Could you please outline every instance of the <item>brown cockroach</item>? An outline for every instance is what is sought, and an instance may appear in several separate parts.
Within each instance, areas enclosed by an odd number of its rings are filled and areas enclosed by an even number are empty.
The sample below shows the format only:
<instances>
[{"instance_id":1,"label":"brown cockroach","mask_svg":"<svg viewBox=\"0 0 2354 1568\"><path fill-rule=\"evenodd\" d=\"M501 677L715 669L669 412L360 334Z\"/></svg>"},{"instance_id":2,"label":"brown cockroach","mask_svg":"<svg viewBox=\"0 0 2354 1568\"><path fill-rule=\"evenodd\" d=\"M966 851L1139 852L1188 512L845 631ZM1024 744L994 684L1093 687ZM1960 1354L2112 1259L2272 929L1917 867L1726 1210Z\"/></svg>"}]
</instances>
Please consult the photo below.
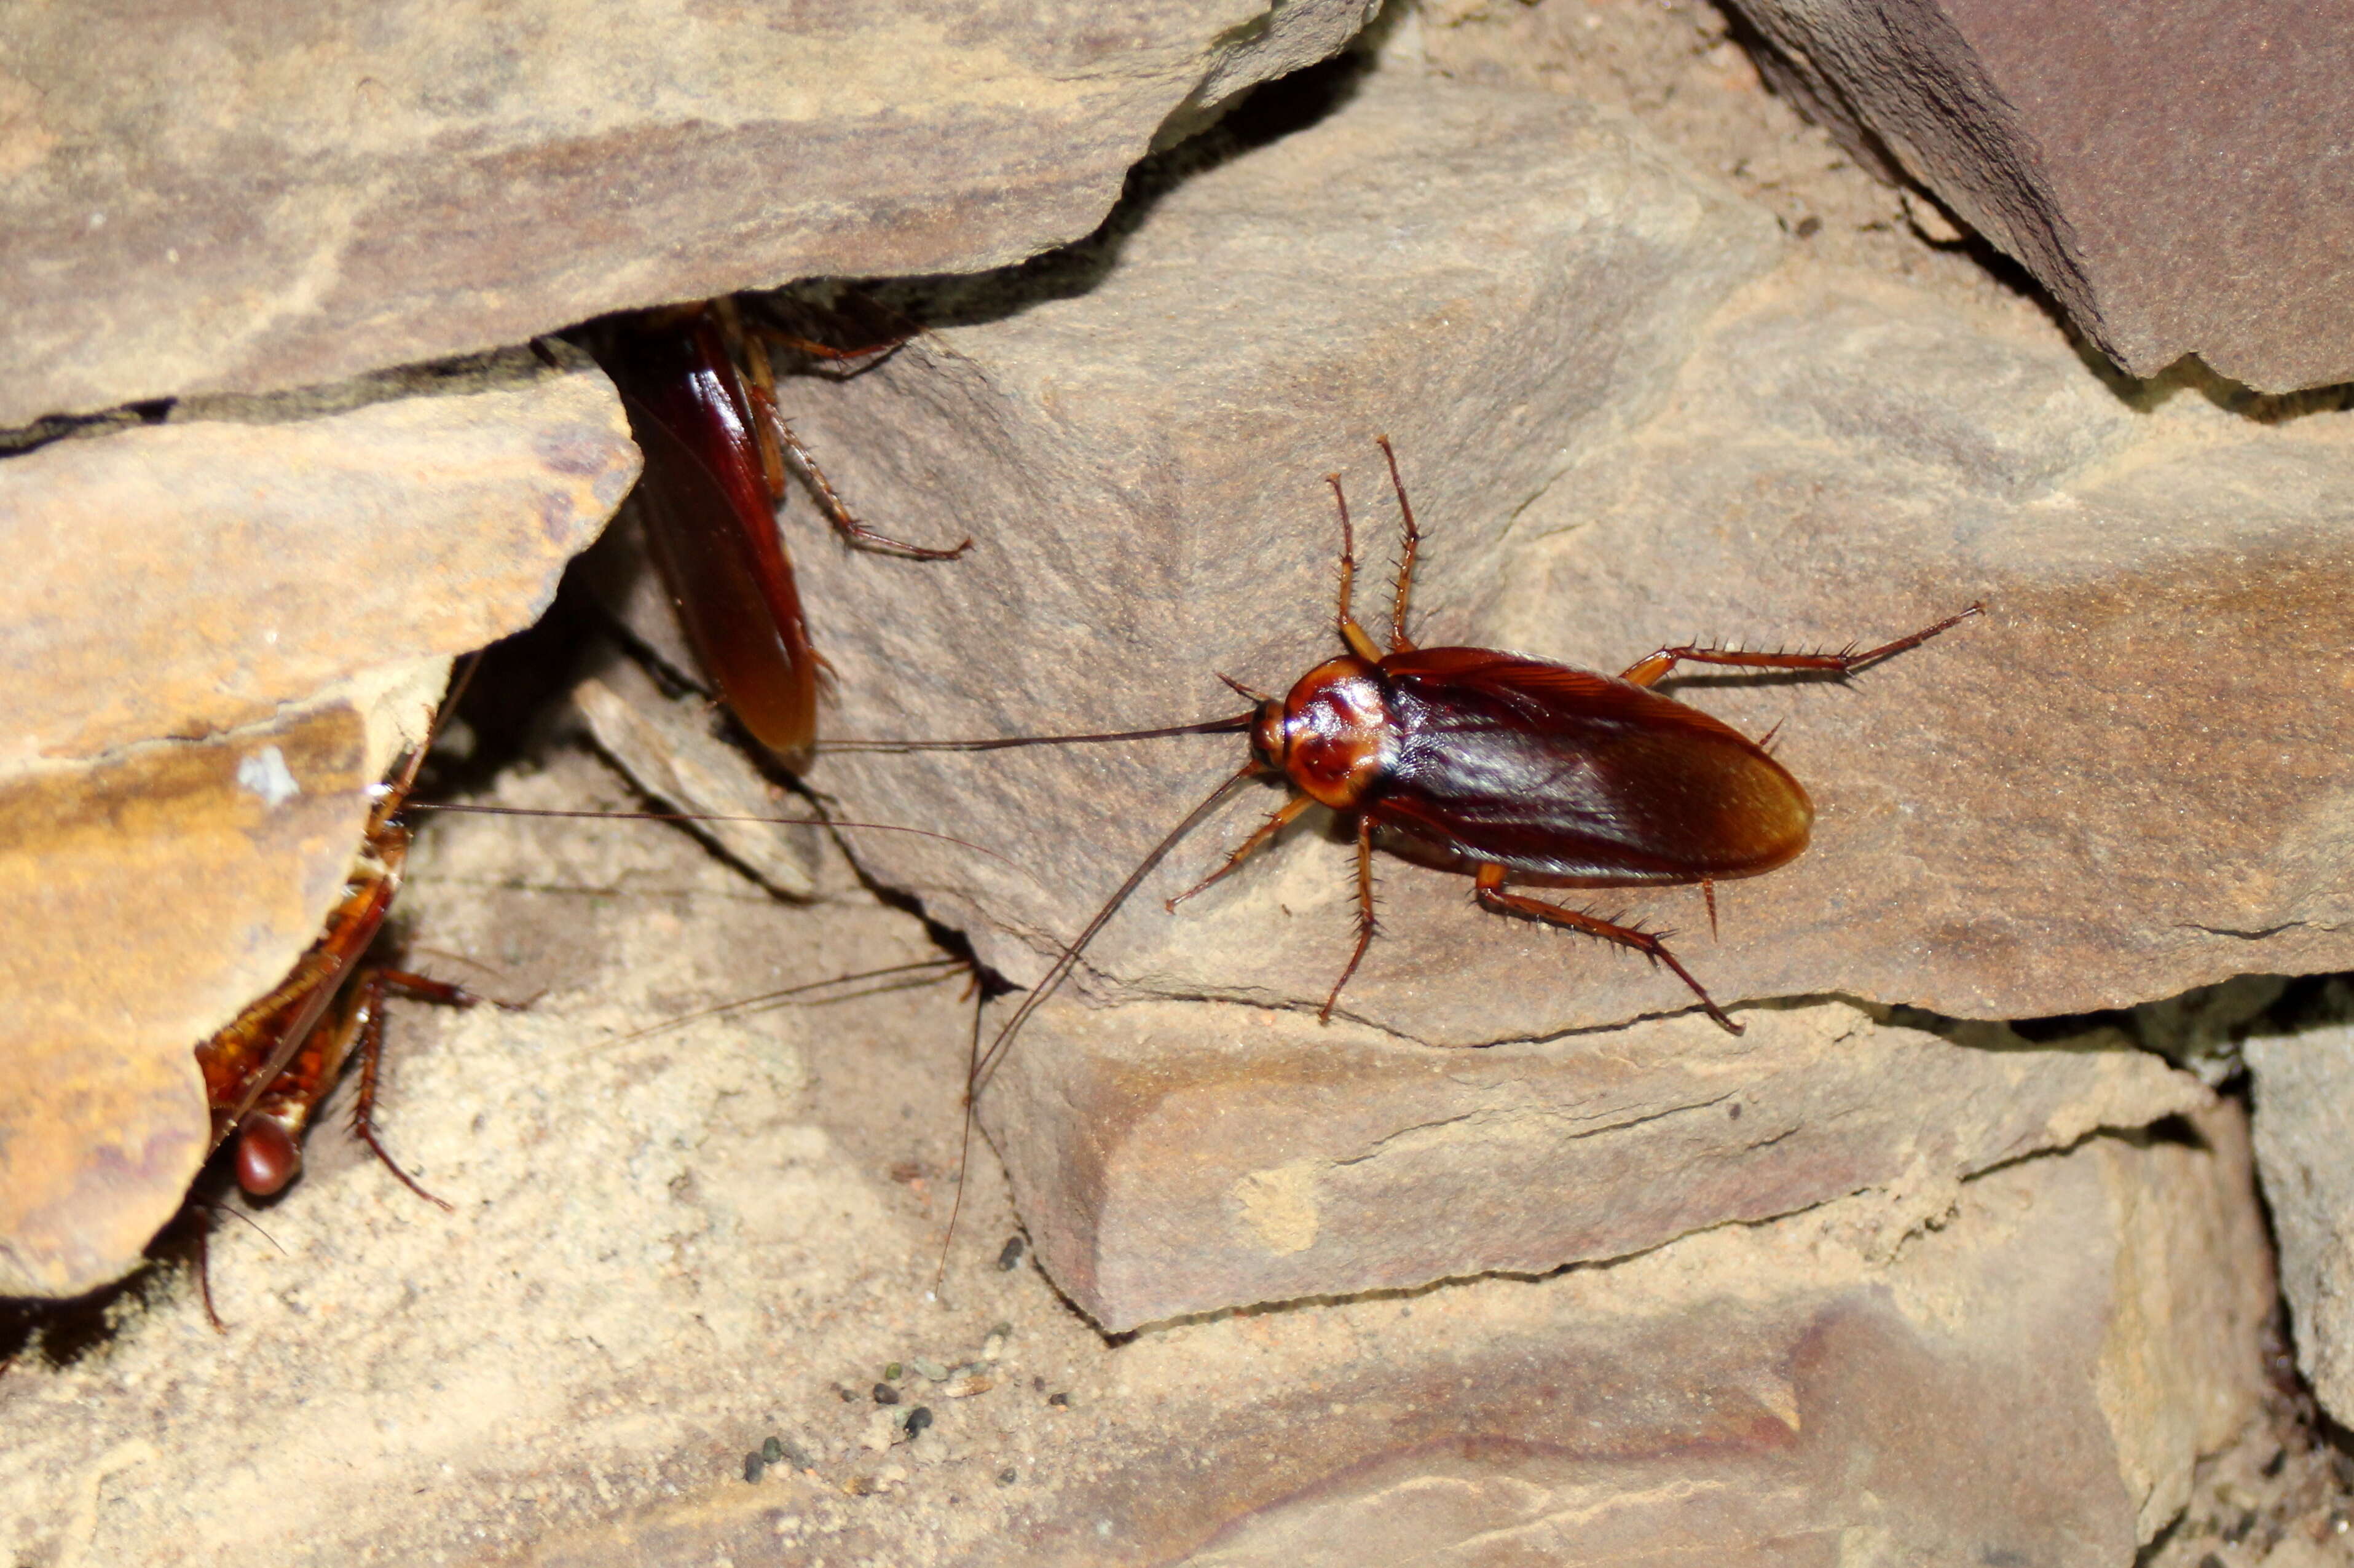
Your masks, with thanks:
<instances>
[{"instance_id":1,"label":"brown cockroach","mask_svg":"<svg viewBox=\"0 0 2354 1568\"><path fill-rule=\"evenodd\" d=\"M1327 1021L1374 935L1373 854L1378 832L1470 876L1483 909L1566 927L1633 950L1671 970L1720 1027L1743 1032L1654 931L1509 888L1514 878L1570 889L1698 884L1713 912L1714 883L1760 874L1789 863L1808 846L1814 810L1805 789L1758 742L1654 687L1681 662L1842 676L1911 649L1984 610L1981 603L1892 641L1834 652L1760 652L1691 644L1661 647L1612 677L1499 650L1416 647L1406 634L1412 579L1421 538L1388 439L1379 439L1404 520L1404 544L1384 652L1351 612L1356 568L1351 520L1338 474L1329 476L1342 534L1336 627L1347 651L1307 672L1281 699L1226 682L1255 705L1233 717L1134 732L988 740L831 743L823 749L972 750L1210 733L1246 733L1248 758L1150 852L1060 955L970 1065L968 1097L976 1095L1031 1015L1068 976L1093 938L1169 853L1246 780L1278 775L1292 788L1291 798L1197 885L1167 903L1170 909L1231 873L1314 804L1332 808L1354 832L1359 909L1355 942L1319 1014Z\"/></svg>"},{"instance_id":2,"label":"brown cockroach","mask_svg":"<svg viewBox=\"0 0 2354 1568\"><path fill-rule=\"evenodd\" d=\"M401 817L430 740L413 750L379 789L344 891L316 939L281 982L195 1049L212 1113L212 1149L235 1139L234 1171L240 1188L255 1197L281 1192L301 1172L301 1140L313 1111L355 1053L362 1076L352 1111L352 1129L406 1187L447 1211L451 1204L424 1188L387 1153L373 1124L383 1044L383 1006L388 991L461 1007L480 1000L456 985L363 961L384 926L404 875L412 835Z\"/></svg>"},{"instance_id":3,"label":"brown cockroach","mask_svg":"<svg viewBox=\"0 0 2354 1568\"><path fill-rule=\"evenodd\" d=\"M819 360L845 360L884 350L844 351L743 321L732 301L720 301L642 313L592 335L591 349L620 391L646 466L634 494L650 548L704 673L744 727L769 752L789 762L805 753L815 736L822 657L811 648L790 560L777 533L776 508L787 493L786 462L801 475L836 530L852 545L921 560L954 559L970 548L970 538L947 550L908 545L870 530L853 514L778 408L768 347L776 343Z\"/></svg>"}]
</instances>

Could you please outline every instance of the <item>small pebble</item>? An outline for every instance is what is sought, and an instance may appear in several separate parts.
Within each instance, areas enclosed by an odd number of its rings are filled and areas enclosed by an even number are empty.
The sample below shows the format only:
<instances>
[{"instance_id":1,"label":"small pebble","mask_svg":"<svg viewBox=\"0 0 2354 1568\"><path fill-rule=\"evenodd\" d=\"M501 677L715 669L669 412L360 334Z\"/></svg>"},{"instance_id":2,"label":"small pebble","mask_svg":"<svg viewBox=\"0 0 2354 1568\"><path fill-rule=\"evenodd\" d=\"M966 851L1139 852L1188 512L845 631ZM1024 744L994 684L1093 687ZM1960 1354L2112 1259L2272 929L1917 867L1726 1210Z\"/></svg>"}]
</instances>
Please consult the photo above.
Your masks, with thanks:
<instances>
[{"instance_id":1,"label":"small pebble","mask_svg":"<svg viewBox=\"0 0 2354 1568\"><path fill-rule=\"evenodd\" d=\"M904 1431L915 1409L919 1407L898 1406L889 1412L890 1424L894 1431Z\"/></svg>"},{"instance_id":2,"label":"small pebble","mask_svg":"<svg viewBox=\"0 0 2354 1568\"><path fill-rule=\"evenodd\" d=\"M900 1397L898 1391L887 1383L878 1383L873 1386L872 1396L875 1404L887 1406L899 1404Z\"/></svg>"},{"instance_id":3,"label":"small pebble","mask_svg":"<svg viewBox=\"0 0 2354 1568\"><path fill-rule=\"evenodd\" d=\"M981 1354L981 1359L985 1361L993 1362L1002 1358L1010 1332L1001 1326L993 1330L986 1337Z\"/></svg>"},{"instance_id":4,"label":"small pebble","mask_svg":"<svg viewBox=\"0 0 2354 1568\"><path fill-rule=\"evenodd\" d=\"M1058 1392L1049 1396L1046 1403L1051 1406L1060 1408L1067 1408L1070 1404L1070 1395L1066 1392Z\"/></svg>"},{"instance_id":5,"label":"small pebble","mask_svg":"<svg viewBox=\"0 0 2354 1568\"><path fill-rule=\"evenodd\" d=\"M933 1424L933 1414L929 1407L918 1405L910 1409L906 1424L907 1436L911 1441Z\"/></svg>"},{"instance_id":6,"label":"small pebble","mask_svg":"<svg viewBox=\"0 0 2354 1568\"><path fill-rule=\"evenodd\" d=\"M763 1443L759 1451L760 1458L768 1465L777 1464L786 1457L785 1447L780 1437L771 1434Z\"/></svg>"},{"instance_id":7,"label":"small pebble","mask_svg":"<svg viewBox=\"0 0 2354 1568\"><path fill-rule=\"evenodd\" d=\"M885 1381L896 1382L904 1374L901 1363L894 1361L886 1364L883 1374Z\"/></svg>"},{"instance_id":8,"label":"small pebble","mask_svg":"<svg viewBox=\"0 0 2354 1568\"><path fill-rule=\"evenodd\" d=\"M757 1483L761 1480L766 1467L766 1463L760 1451L756 1450L746 1453L743 1464L743 1478L748 1483Z\"/></svg>"},{"instance_id":9,"label":"small pebble","mask_svg":"<svg viewBox=\"0 0 2354 1568\"><path fill-rule=\"evenodd\" d=\"M999 1485L1010 1487L1017 1482L1019 1478L1016 1468L1009 1467L999 1471L996 1478Z\"/></svg>"},{"instance_id":10,"label":"small pebble","mask_svg":"<svg viewBox=\"0 0 2354 1568\"><path fill-rule=\"evenodd\" d=\"M997 1260L997 1266L1002 1271L1011 1272L1018 1266L1023 1255L1026 1245L1023 1237L1018 1234L1008 1238L1002 1249Z\"/></svg>"},{"instance_id":11,"label":"small pebble","mask_svg":"<svg viewBox=\"0 0 2354 1568\"><path fill-rule=\"evenodd\" d=\"M783 1445L784 1458L795 1468L801 1470L813 1470L816 1467L816 1459L810 1452L795 1442L788 1442Z\"/></svg>"},{"instance_id":12,"label":"small pebble","mask_svg":"<svg viewBox=\"0 0 2354 1568\"><path fill-rule=\"evenodd\" d=\"M909 1364L916 1372L933 1382L944 1382L949 1375L948 1369L938 1362L918 1359L911 1361Z\"/></svg>"},{"instance_id":13,"label":"small pebble","mask_svg":"<svg viewBox=\"0 0 2354 1568\"><path fill-rule=\"evenodd\" d=\"M989 1376L977 1373L952 1377L942 1384L939 1391L943 1397L956 1399L965 1398L985 1393L995 1386L995 1380Z\"/></svg>"}]
</instances>

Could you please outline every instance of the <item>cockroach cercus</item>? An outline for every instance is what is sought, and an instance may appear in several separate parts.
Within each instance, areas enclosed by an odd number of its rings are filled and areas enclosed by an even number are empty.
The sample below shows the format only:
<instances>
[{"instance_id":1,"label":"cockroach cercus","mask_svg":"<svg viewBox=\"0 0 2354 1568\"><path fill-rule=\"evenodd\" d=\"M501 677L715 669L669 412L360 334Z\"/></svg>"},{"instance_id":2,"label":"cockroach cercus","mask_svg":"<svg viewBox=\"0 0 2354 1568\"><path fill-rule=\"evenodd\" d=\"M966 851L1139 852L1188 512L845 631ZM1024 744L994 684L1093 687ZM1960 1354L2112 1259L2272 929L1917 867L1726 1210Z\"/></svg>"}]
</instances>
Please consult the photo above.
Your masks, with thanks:
<instances>
[{"instance_id":1,"label":"cockroach cercus","mask_svg":"<svg viewBox=\"0 0 2354 1568\"><path fill-rule=\"evenodd\" d=\"M1288 781L1291 798L1174 906L1227 875L1314 804L1332 808L1354 832L1358 911L1355 942L1319 1014L1327 1020L1375 933L1373 859L1376 832L1399 838L1471 876L1482 908L1565 927L1635 950L1672 971L1723 1029L1742 1031L1654 931L1511 889L1514 878L1573 889L1698 884L1713 906L1714 883L1771 872L1808 846L1814 810L1805 789L1755 740L1654 688L1680 662L1842 676L1915 647L1984 610L1979 602L1922 630L1869 648L1829 652L1750 652L1690 644L1661 647L1613 677L1499 650L1464 647L1417 648L1406 635L1411 583L1421 537L1389 441L1380 439L1403 518L1405 538L1384 652L1351 612L1355 569L1352 528L1338 474L1327 476L1339 511L1341 542L1336 627L1347 651L1307 672L1281 699L1231 684L1256 705L1235 717L1141 731L987 740L827 743L823 749L967 750L1238 731L1248 736L1248 758L1148 853L1033 987L971 1066L967 1094L976 1095L1033 1013L1068 976L1093 938L1172 849L1246 780L1274 774Z\"/></svg>"}]
</instances>

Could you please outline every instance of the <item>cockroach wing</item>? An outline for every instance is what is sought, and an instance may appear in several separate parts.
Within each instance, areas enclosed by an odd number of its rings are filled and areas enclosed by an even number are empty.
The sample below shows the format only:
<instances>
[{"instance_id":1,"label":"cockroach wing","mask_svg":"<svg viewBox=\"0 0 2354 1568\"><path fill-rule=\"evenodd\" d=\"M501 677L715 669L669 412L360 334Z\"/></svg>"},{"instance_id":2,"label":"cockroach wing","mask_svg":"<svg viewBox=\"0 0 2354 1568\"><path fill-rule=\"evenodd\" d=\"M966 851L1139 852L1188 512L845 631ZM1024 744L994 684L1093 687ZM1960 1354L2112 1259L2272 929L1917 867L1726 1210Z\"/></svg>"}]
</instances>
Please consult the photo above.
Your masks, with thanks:
<instances>
[{"instance_id":1,"label":"cockroach wing","mask_svg":"<svg viewBox=\"0 0 2354 1568\"><path fill-rule=\"evenodd\" d=\"M1813 808L1802 787L1758 746L1711 715L1623 680L1486 649L1442 648L1395 652L1379 662L1388 686L1395 748L1393 766L1367 809L1373 821L1474 860L1596 885L1682 883L1758 874L1793 859L1808 843Z\"/></svg>"},{"instance_id":2,"label":"cockroach wing","mask_svg":"<svg viewBox=\"0 0 2354 1568\"><path fill-rule=\"evenodd\" d=\"M651 548L705 672L746 728L769 750L787 757L809 746L816 728L819 660L810 644L791 567L777 536L774 511L746 400L718 328L706 313L671 326L631 326L616 329L599 359L621 393L646 467L633 497Z\"/></svg>"}]
</instances>

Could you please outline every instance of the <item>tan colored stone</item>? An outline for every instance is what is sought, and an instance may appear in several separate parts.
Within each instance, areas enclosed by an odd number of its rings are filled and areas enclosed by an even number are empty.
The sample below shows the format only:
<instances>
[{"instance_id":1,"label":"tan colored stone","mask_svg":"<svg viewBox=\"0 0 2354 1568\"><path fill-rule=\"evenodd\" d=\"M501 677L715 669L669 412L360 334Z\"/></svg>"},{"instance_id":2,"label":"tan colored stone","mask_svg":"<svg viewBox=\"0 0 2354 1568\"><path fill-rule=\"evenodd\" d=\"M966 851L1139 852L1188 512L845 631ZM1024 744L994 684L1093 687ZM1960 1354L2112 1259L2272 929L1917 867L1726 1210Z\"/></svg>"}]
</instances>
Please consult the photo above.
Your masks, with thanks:
<instances>
[{"instance_id":1,"label":"tan colored stone","mask_svg":"<svg viewBox=\"0 0 2354 1568\"><path fill-rule=\"evenodd\" d=\"M2279 1245L2283 1290L2290 1309L2298 1365L2323 1406L2342 1422L2354 1407L2354 1241L2346 1218L2354 1201L2354 1128L2349 1096L2354 1078L2354 1025L2345 1022L2349 1000L2343 984L2334 984L2330 1010L2338 1018L2293 1033L2260 1033L2246 1040L2246 1060L2254 1075L2255 1148Z\"/></svg>"},{"instance_id":2,"label":"tan colored stone","mask_svg":"<svg viewBox=\"0 0 2354 1568\"><path fill-rule=\"evenodd\" d=\"M1691 636L1829 647L1903 631L1984 597L1989 616L1847 683L1694 676L1679 694L1776 745L1818 805L1814 848L1771 876L1720 887L1721 939L1691 889L1588 899L1684 933L1679 952L1720 1001L1837 993L1994 1019L2129 1005L2253 969L2308 973L2354 963L2348 904L2354 871L2342 763L2354 742L2339 683L2354 497L2354 412L2251 418L2195 377L2113 392L2038 313L1965 308L1898 285L1791 264L1728 307L1649 424L1549 401L1609 378L1639 411L1653 361L1602 353L1634 308L1570 288L1532 318L1502 284L1547 230L1499 193L1407 169L1461 132L1444 113L1380 118L1372 89L1332 120L1214 170L1154 207L1094 289L945 334L962 359L910 350L846 387L795 386L791 406L848 492L901 533L971 530L977 550L950 572L812 552L803 569L817 637L842 675L837 734L963 736L1133 727L1235 711L1214 672L1277 691L1329 652L1334 530L1320 473L1344 468L1372 561L1395 538L1372 433L1394 434L1428 541L1414 619L1420 641L1508 646L1605 671ZM991 964L1026 980L1191 804L1243 758L1224 737L967 756L842 757L816 775L864 816L912 799L938 804L944 832L1005 848L1041 880L913 845L870 845L877 871L969 929ZM1537 1038L1690 1005L1681 983L1623 953L1478 912L1461 876L1383 859L1380 938L1340 1001L1347 1015L1433 1044ZM1257 786L1175 854L1094 944L1084 978L1108 996L1203 997L1298 1009L1320 1005L1349 949L1352 852L1309 822L1172 916L1155 905L1202 877L1278 794ZM1297 225L1444 304L1444 328L1370 287L1311 298L1271 275ZM1408 203L1423 199L1516 230L1515 250L1416 270L1444 225ZM1134 344L1142 370L1118 379L1086 358L1105 339ZM1363 105L1372 125L1414 124L1429 147L1413 155L1351 120ZM1543 192L1603 188L1567 169L1517 179ZM1357 155L1393 173L1375 199L1346 174ZM1617 289L1656 270L1611 251ZM1533 346L1566 312L1577 334ZM2263 736L2260 768L2232 736ZM1674 358L1667 328L1638 339Z\"/></svg>"},{"instance_id":3,"label":"tan colored stone","mask_svg":"<svg viewBox=\"0 0 2354 1568\"><path fill-rule=\"evenodd\" d=\"M558 350L553 368L528 353L283 397L183 407L184 421L55 443L0 463L0 529L12 567L0 589L0 662L10 694L0 732L0 790L7 798L0 995L10 999L0 1070L9 1089L0 1118L0 1295L73 1296L122 1276L179 1202L209 1143L209 1122L190 1051L288 971L342 892L377 781L399 749L420 739L453 654L521 628L545 609L565 561L593 537L633 480L639 461L610 384L580 356Z\"/></svg>"},{"instance_id":4,"label":"tan colored stone","mask_svg":"<svg viewBox=\"0 0 2354 1568\"><path fill-rule=\"evenodd\" d=\"M1840 1003L1760 1012L1738 1040L1699 1016L1479 1050L1442 1050L1269 1009L1160 1002L1102 1009L1061 1001L1044 1010L981 1098L982 1122L1003 1158L1039 1260L1075 1303L1108 1331L1235 1306L1394 1289L1496 1271L1528 1274L1638 1253L1697 1230L1796 1212L1869 1186L1904 1190L1933 1223L1963 1179L1993 1164L2071 1144L2099 1127L2137 1128L2209 1103L2198 1081L2112 1038L2107 1048L2035 1049L2003 1029L1970 1029L1959 1042L1881 1022Z\"/></svg>"},{"instance_id":5,"label":"tan colored stone","mask_svg":"<svg viewBox=\"0 0 2354 1568\"><path fill-rule=\"evenodd\" d=\"M12 567L0 587L0 665L10 680L0 763L89 754L158 736L196 736L254 723L358 669L465 652L531 622L546 607L562 564L592 539L633 482L640 462L610 383L580 356L566 354L558 369L520 351L455 374L387 377L325 396L373 399L317 413L310 397L225 401L185 410L187 420L53 444L0 463L0 530Z\"/></svg>"},{"instance_id":6,"label":"tan colored stone","mask_svg":"<svg viewBox=\"0 0 2354 1568\"><path fill-rule=\"evenodd\" d=\"M240 0L206 13L133 19L69 7L19 12L0 75L0 270L13 281L0 425L174 393L284 388L519 341L606 312L820 276L956 271L1006 265L1092 230L1157 132L1179 133L1235 91L1335 52L1364 23L1365 0L1227 0L1075 10L847 0L787 21L762 11L683 5L582 6L539 0L486 16L439 7Z\"/></svg>"},{"instance_id":7,"label":"tan colored stone","mask_svg":"<svg viewBox=\"0 0 2354 1568\"><path fill-rule=\"evenodd\" d=\"M1315 126L1220 161L1143 205L1114 239L1026 282L1021 299L949 297L945 307L983 324L942 330L849 382L794 381L782 403L871 523L901 537L975 537L973 553L956 563L908 563L820 546L799 559L813 637L840 675L830 735L948 737L1129 728L1235 711L1215 672L1278 689L1329 652L1336 530L1323 472L1344 467L1363 519L1373 612L1393 535L1373 435L1393 434L1434 543L1419 599L1422 625L1440 641L1479 626L1519 569L1517 513L1654 408L1710 310L1776 254L1773 226L1678 165L1622 123L1547 93L1483 90L1382 72ZM861 844L867 864L970 933L988 963L1027 980L1184 809L1242 760L1239 741L1225 737L991 754L822 758L812 780L864 820L896 821L919 801L940 831L1008 853L1017 867L921 842ZM1346 874L1322 846L1294 842L1171 919L1153 905L1200 875L1252 816L1237 807L1190 845L1097 943L1089 963L1127 992L1320 1003L1348 943ZM1565 945L1485 923L1478 987L1413 985L1418 996L1525 991L1532 1001L1450 1038L1537 1034L1567 986L1527 982L1531 951L1557 965ZM1351 1010L1389 1027L1444 1032L1396 1005L1403 978L1351 991ZM1633 964L1603 954L1597 967L1631 970L1643 1003L1592 998L1588 1019L1676 1004ZM1403 916L1371 961L1384 964L1425 931Z\"/></svg>"},{"instance_id":8,"label":"tan colored stone","mask_svg":"<svg viewBox=\"0 0 2354 1568\"><path fill-rule=\"evenodd\" d=\"M2202 1115L2195 1137L2094 1138L2069 1153L2018 1159L1939 1192L1899 1182L1769 1223L1724 1225L1616 1264L1180 1322L1108 1342L1085 1326L1035 1271L994 1266L1010 1213L990 1172L979 1172L940 1298L932 1288L968 1014L951 989L626 1036L763 969L782 981L924 951L914 921L864 906L766 901L683 840L565 823L469 818L438 824L411 889L422 943L496 961L516 985L550 988L527 1012L398 1015L385 1131L461 1213L429 1211L337 1139L315 1139L310 1174L266 1219L273 1242L225 1227L213 1268L229 1332L215 1335L186 1291L128 1318L107 1351L57 1368L30 1353L1 1381L0 1546L31 1560L196 1562L270 1548L298 1564L383 1557L575 1564L863 1560L905 1564L1383 1563L1405 1546L1469 1563L1743 1564L1825 1561L2125 1563L2202 1446L2228 1436L2262 1386L2255 1341L2270 1288L2235 1110ZM917 1439L870 1452L871 1387L896 1361L903 1399L936 1418ZM577 758L504 790L510 803L579 803ZM951 1400L917 1361L952 1370L996 1350L990 1390ZM742 1458L774 1433L803 1457L746 1485Z\"/></svg>"},{"instance_id":9,"label":"tan colored stone","mask_svg":"<svg viewBox=\"0 0 2354 1568\"><path fill-rule=\"evenodd\" d=\"M605 663L601 676L584 680L572 691L571 701L601 751L663 809L695 818L692 830L752 873L763 885L789 896L807 896L812 892L817 833L810 803L767 781L746 752L712 734L710 704L698 696L666 698L644 674L622 660Z\"/></svg>"},{"instance_id":10,"label":"tan colored stone","mask_svg":"<svg viewBox=\"0 0 2354 1568\"><path fill-rule=\"evenodd\" d=\"M119 1277L179 1205L209 1146L210 1120L192 1048L281 978L313 939L352 862L384 755L370 756L360 714L340 702L195 744L153 743L101 764L22 775L0 789L0 991L10 1002L0 1013L0 1295L73 1296Z\"/></svg>"}]
</instances>

